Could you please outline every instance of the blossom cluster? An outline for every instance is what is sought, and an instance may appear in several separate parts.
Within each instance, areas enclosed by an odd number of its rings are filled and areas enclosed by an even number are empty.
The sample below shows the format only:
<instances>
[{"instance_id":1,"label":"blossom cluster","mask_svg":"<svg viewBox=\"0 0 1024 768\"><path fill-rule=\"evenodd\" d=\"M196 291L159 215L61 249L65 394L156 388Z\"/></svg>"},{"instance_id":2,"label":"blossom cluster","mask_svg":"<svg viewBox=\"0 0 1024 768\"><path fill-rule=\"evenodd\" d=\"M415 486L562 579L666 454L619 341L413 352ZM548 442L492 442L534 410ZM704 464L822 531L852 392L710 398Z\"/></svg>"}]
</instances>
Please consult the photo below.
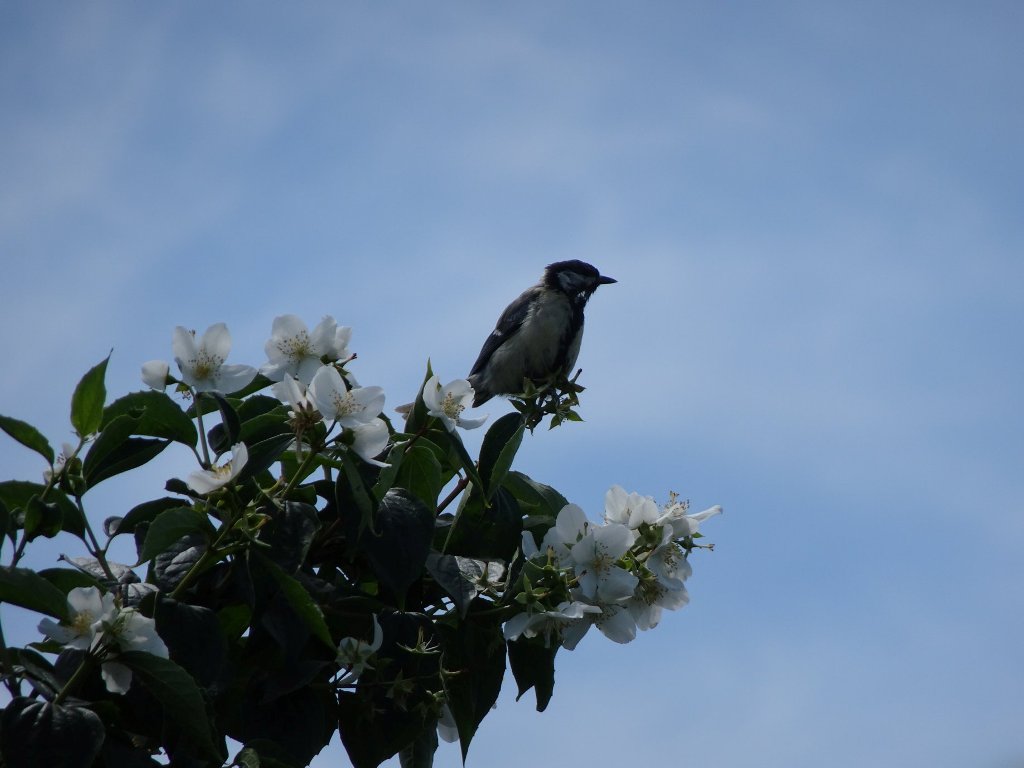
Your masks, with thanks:
<instances>
[{"instance_id":1,"label":"blossom cluster","mask_svg":"<svg viewBox=\"0 0 1024 768\"><path fill-rule=\"evenodd\" d=\"M162 390L174 382L194 395L206 392L229 394L245 389L260 373L274 383L271 388L272 395L291 408L289 415L301 448L303 431L322 421L340 427L353 451L369 464L387 466L376 458L386 449L390 438L388 425L381 417L386 396L380 386L361 387L344 365L356 357L348 350L352 328L338 325L334 318L328 315L311 331L295 314L275 317L270 337L264 347L269 360L259 368L225 363L231 348L231 336L224 322L210 326L201 337L179 325L173 333L172 350L181 378L171 376L169 363L158 359L142 365L142 379L150 388ZM479 427L487 418L469 419L460 415L473 402L474 392L467 380L457 379L443 387L436 375L426 383L422 394L430 415L441 420L450 432L458 426L467 429ZM231 482L244 467L248 456L245 444L234 444L230 460L192 473L186 482L196 493L209 493Z\"/></svg>"},{"instance_id":2,"label":"blossom cluster","mask_svg":"<svg viewBox=\"0 0 1024 768\"><path fill-rule=\"evenodd\" d=\"M129 689L133 673L128 667L117 662L117 654L122 651L141 651L168 659L168 648L157 633L154 620L144 616L135 609L120 606L111 593L102 594L97 587L73 588L67 595L69 621L58 623L46 617L37 627L44 635L66 647L85 651L101 663L101 675L109 692L123 694Z\"/></svg>"},{"instance_id":3,"label":"blossom cluster","mask_svg":"<svg viewBox=\"0 0 1024 768\"><path fill-rule=\"evenodd\" d=\"M601 525L588 520L584 511L575 504L567 504L558 514L554 525L546 532L539 548L531 532L523 532L523 588L514 599L527 609L505 622L504 635L507 640L543 635L548 643L555 639L568 649L573 650L592 625L614 642L627 643L635 638L637 630L648 630L659 623L663 609L676 610L689 602L685 584L692 571L686 558L702 521L722 512L719 505L695 514L688 514L688 503L673 496L662 508L651 498L628 492L616 485L606 493L604 521Z\"/></svg>"}]
</instances>

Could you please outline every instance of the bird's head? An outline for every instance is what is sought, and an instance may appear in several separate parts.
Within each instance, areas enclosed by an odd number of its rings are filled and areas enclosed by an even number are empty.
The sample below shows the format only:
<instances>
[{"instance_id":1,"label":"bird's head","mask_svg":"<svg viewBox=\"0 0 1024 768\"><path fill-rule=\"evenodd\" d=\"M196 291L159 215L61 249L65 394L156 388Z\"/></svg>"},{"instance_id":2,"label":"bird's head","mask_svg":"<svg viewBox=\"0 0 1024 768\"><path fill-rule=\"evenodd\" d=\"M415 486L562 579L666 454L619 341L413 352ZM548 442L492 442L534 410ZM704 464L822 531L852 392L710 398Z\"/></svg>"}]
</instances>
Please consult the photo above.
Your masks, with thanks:
<instances>
[{"instance_id":1,"label":"bird's head","mask_svg":"<svg viewBox=\"0 0 1024 768\"><path fill-rule=\"evenodd\" d=\"M558 262L548 265L545 269L543 280L544 284L551 289L558 290L573 298L580 297L585 301L600 285L615 283L615 279L601 275L597 269L588 263L578 260L570 260Z\"/></svg>"}]
</instances>

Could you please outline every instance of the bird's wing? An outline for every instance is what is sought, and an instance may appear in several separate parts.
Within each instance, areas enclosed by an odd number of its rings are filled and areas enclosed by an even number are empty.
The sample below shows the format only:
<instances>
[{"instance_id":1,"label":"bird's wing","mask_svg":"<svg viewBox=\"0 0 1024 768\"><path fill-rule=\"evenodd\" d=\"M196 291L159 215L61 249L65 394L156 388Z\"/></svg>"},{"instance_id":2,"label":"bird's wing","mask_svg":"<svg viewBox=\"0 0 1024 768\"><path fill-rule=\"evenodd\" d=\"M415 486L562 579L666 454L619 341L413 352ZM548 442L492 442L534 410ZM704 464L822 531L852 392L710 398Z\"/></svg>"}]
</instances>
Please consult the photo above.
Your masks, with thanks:
<instances>
[{"instance_id":1,"label":"bird's wing","mask_svg":"<svg viewBox=\"0 0 1024 768\"><path fill-rule=\"evenodd\" d=\"M532 301L539 288L533 287L524 292L516 299L506 307L496 324L495 328L485 341L477 359L470 372L470 376L480 373L496 350L518 331L527 316Z\"/></svg>"}]
</instances>

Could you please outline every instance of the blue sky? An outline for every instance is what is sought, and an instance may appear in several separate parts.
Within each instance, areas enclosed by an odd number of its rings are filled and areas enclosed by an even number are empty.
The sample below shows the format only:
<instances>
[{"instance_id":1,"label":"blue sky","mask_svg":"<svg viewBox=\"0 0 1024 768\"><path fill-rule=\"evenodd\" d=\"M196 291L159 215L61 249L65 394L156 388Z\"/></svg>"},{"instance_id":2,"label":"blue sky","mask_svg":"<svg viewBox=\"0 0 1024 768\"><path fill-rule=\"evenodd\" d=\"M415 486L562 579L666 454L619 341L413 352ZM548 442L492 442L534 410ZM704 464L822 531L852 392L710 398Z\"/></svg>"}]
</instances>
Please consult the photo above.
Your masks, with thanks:
<instances>
[{"instance_id":1,"label":"blue sky","mask_svg":"<svg viewBox=\"0 0 1024 768\"><path fill-rule=\"evenodd\" d=\"M428 356L444 378L464 375L501 309L551 261L583 257L620 281L594 296L582 355L585 423L533 436L521 450L519 468L558 487L596 517L612 482L663 499L675 489L701 508L720 502L727 512L704 527L717 550L694 556L690 605L624 648L595 635L559 658L555 699L542 716L506 691L473 742L469 766L521 766L524 754L547 763L610 765L629 759L711 766L1023 766L1024 518L1024 355L1024 150L1024 6L1012 2L544 3L93 3L82 5L13 2L0 5L0 253L3 265L1 413L33 422L57 445L67 436L66 405L78 376L113 349L107 384L113 395L138 388L141 362L170 355L171 329L227 322L236 340L232 360L259 365L273 316L291 311L314 323L326 313L353 327L360 382L385 386L391 406L411 400ZM188 456L176 455L136 478L100 486L94 515L115 514L157 493L165 477L190 471ZM36 478L42 469L28 452L2 441L3 477ZM15 613L5 625L9 640L34 640L34 621ZM77 545L60 537L37 554L43 564ZM345 764L334 744L313 765ZM437 764L455 764L457 751L442 748Z\"/></svg>"}]
</instances>

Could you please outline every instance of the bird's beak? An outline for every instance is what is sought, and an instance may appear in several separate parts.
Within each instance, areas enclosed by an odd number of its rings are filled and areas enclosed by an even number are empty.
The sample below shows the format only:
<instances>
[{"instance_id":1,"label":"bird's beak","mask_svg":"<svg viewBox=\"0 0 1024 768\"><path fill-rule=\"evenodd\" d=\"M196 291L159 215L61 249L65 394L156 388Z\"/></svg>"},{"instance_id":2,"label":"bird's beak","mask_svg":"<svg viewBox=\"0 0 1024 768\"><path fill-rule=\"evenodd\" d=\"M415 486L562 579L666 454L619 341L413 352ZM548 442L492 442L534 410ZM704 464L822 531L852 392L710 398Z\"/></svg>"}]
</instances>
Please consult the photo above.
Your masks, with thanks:
<instances>
[{"instance_id":1,"label":"bird's beak","mask_svg":"<svg viewBox=\"0 0 1024 768\"><path fill-rule=\"evenodd\" d=\"M613 278L606 276L601 276L597 279L599 284L612 284L617 282L617 280Z\"/></svg>"}]
</instances>

